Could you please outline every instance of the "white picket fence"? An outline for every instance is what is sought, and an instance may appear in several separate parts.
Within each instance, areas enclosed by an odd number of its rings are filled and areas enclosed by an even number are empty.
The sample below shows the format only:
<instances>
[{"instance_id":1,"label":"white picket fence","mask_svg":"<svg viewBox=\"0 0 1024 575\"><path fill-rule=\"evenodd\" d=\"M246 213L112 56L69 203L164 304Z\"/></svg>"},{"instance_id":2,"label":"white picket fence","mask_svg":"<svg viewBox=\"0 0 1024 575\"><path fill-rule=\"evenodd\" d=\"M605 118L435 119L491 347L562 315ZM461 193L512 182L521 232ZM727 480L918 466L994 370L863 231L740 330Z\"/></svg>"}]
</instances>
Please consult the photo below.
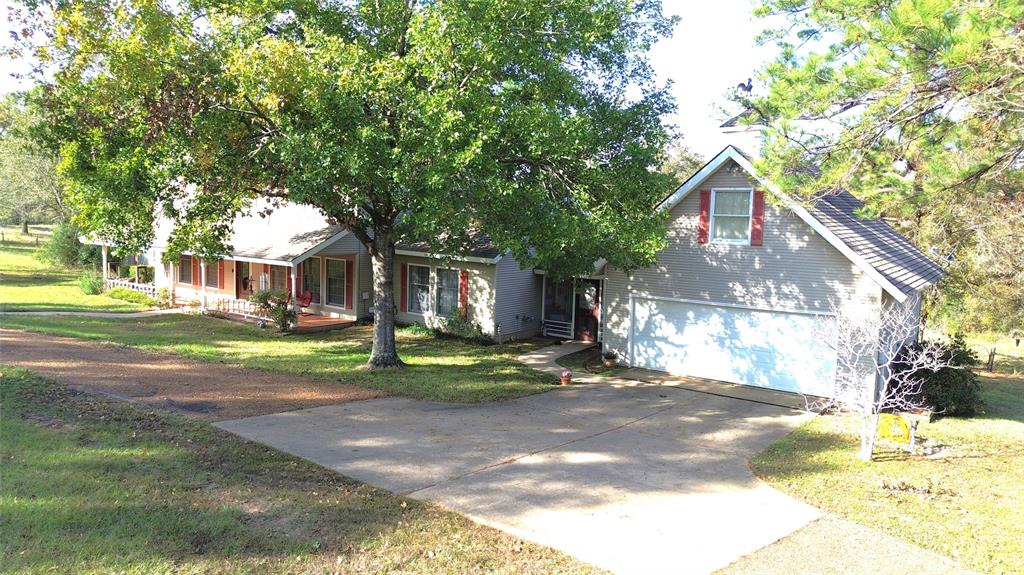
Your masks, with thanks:
<instances>
[{"instance_id":1,"label":"white picket fence","mask_svg":"<svg viewBox=\"0 0 1024 575\"><path fill-rule=\"evenodd\" d=\"M125 279L113 278L106 278L104 281L104 287L106 291L115 287L121 287L144 294L156 300L158 293L158 289L153 283L139 283Z\"/></svg>"},{"instance_id":2,"label":"white picket fence","mask_svg":"<svg viewBox=\"0 0 1024 575\"><path fill-rule=\"evenodd\" d=\"M261 318L266 319L266 317L257 305L250 301L242 299L214 296L207 296L207 309L216 312L240 315L244 317Z\"/></svg>"}]
</instances>

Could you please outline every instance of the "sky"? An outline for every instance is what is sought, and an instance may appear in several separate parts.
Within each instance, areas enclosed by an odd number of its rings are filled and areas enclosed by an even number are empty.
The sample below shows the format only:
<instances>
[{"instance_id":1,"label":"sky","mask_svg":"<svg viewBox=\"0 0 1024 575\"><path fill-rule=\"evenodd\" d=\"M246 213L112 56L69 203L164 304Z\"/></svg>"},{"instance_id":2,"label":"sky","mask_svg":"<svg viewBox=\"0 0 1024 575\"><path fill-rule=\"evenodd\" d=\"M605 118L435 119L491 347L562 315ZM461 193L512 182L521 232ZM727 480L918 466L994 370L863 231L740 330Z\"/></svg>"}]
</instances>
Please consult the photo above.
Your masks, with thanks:
<instances>
[{"instance_id":1,"label":"sky","mask_svg":"<svg viewBox=\"0 0 1024 575\"><path fill-rule=\"evenodd\" d=\"M718 127L727 117L718 107L726 104L726 92L754 75L773 55L772 46L757 47L754 40L763 27L752 15L755 0L664 0L664 13L681 17L672 37L661 41L653 48L650 58L660 81L672 81L678 112L667 120L679 129L687 147L708 159L736 137L722 134ZM26 87L10 79L10 73L24 66L0 57L0 94ZM0 15L5 23L9 0L0 0ZM6 29L0 43L9 41Z\"/></svg>"}]
</instances>

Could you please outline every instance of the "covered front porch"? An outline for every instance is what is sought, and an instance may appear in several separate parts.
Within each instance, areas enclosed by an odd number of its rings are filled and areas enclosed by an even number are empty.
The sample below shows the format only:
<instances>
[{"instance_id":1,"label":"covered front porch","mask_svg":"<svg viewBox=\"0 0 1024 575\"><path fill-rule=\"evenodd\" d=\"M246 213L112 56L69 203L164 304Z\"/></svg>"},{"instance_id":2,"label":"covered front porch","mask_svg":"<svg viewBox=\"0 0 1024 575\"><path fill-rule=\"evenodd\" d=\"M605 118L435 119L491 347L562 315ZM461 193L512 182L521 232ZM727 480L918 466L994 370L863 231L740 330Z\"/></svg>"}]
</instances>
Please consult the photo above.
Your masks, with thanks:
<instances>
[{"instance_id":1,"label":"covered front porch","mask_svg":"<svg viewBox=\"0 0 1024 575\"><path fill-rule=\"evenodd\" d=\"M563 280L555 280L545 274L542 292L542 335L564 339L591 342L600 342L602 338L603 279L599 277L581 278L571 278Z\"/></svg>"}]
</instances>

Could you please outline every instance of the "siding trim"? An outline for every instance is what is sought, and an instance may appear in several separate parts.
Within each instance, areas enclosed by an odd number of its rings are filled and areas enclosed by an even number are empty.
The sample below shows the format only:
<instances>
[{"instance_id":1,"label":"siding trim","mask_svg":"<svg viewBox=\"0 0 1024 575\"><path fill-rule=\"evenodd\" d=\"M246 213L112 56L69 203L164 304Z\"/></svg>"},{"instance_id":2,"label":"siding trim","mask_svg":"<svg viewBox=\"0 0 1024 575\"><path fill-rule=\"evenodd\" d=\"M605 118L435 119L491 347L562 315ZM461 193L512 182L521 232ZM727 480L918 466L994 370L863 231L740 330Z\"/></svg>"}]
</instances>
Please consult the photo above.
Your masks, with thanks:
<instances>
[{"instance_id":1,"label":"siding trim","mask_svg":"<svg viewBox=\"0 0 1024 575\"><path fill-rule=\"evenodd\" d=\"M786 194L775 184L760 177L748 159L733 146L729 145L684 183L671 195L658 205L658 211L667 211L671 209L712 175L729 160L734 161L759 183L782 201L784 205L792 211L824 239L858 267L869 277L901 304L909 297L884 277L878 271L837 236L823 225L802 206Z\"/></svg>"}]
</instances>

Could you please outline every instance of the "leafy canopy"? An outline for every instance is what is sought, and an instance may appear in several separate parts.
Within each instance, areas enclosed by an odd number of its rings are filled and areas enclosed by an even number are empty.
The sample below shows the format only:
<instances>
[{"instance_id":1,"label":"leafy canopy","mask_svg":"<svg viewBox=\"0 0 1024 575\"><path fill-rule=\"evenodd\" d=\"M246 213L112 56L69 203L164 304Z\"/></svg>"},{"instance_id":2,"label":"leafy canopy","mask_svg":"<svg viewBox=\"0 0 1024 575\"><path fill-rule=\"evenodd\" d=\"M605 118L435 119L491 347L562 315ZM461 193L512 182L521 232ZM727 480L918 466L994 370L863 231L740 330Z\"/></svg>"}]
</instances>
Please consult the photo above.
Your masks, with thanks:
<instances>
[{"instance_id":1,"label":"leafy canopy","mask_svg":"<svg viewBox=\"0 0 1024 575\"><path fill-rule=\"evenodd\" d=\"M48 141L62 153L61 173L69 180L83 225L129 248L150 242L154 213L164 212L176 222L170 254L187 248L205 256L223 253L228 222L259 197L314 204L369 245L374 234L400 241L427 238L438 251L454 251L468 242L467 229L481 229L526 265L541 265L566 274L584 271L600 256L626 268L649 264L661 243L662 220L650 208L671 184L656 168L668 138L660 118L674 108L664 86L657 86L644 54L653 41L669 32L674 21L663 16L659 2L650 0L310 1L177 2L81 0L28 5L25 17L35 30L22 39L40 55L40 78L50 78L39 100L53 126Z\"/></svg>"},{"instance_id":2,"label":"leafy canopy","mask_svg":"<svg viewBox=\"0 0 1024 575\"><path fill-rule=\"evenodd\" d=\"M1024 319L1024 192L1024 3L1014 0L766 0L757 11L764 16L781 17L784 25L768 32L762 40L778 42L780 54L761 74L768 87L764 95L736 98L755 112L751 117L767 124L765 145L759 168L781 185L807 198L842 187L865 199L872 214L886 217L924 249L950 265L950 275L939 297L939 307L974 329L1000 328Z\"/></svg>"}]
</instances>

